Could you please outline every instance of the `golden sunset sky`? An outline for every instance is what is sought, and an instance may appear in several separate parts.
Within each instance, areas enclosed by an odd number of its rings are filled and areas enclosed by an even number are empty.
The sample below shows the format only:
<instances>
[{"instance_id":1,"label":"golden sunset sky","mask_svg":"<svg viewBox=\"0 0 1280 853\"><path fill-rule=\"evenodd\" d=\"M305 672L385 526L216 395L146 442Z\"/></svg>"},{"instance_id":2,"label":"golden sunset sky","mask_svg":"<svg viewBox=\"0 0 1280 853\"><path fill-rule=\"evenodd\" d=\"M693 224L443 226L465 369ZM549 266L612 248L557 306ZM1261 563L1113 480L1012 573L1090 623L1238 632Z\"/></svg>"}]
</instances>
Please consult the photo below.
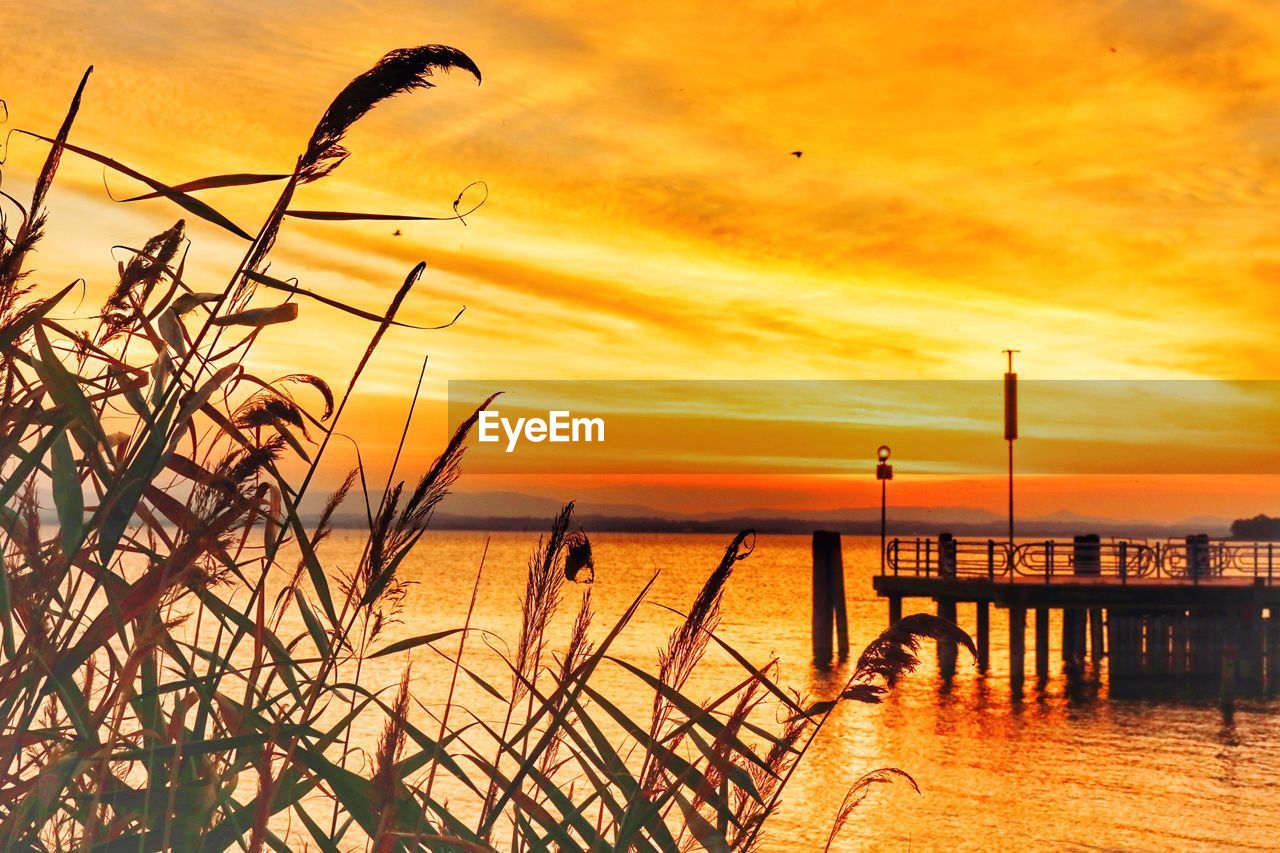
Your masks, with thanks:
<instances>
[{"instance_id":1,"label":"golden sunset sky","mask_svg":"<svg viewBox=\"0 0 1280 853\"><path fill-rule=\"evenodd\" d=\"M288 171L332 95L390 48L439 41L465 50L485 73L483 86L460 74L378 108L347 137L353 155L334 176L301 192L295 207L444 215L469 181L487 181L489 200L467 223L288 223L271 272L377 312L416 260L430 268L401 315L409 323L438 324L468 306L459 325L444 331L391 333L345 426L376 466L393 446L424 353L432 357L409 468L431 457L444 436L443 399L448 379L922 379L998 377L1004 347L1018 347L1025 378L1275 378L1280 287L1280 16L1264 2L821 3L810 0L720 3L350 2L0 4L0 90L11 126L53 132L85 66L96 66L72 139L170 183L227 171ZM49 236L34 261L42 288L84 277L92 307L115 280L114 244L138 246L181 214L164 200L119 206L106 197L102 167L68 157L52 200ZM1280 510L1271 479L1234 477L1174 490L1131 479L1028 488L1027 513L1064 509L1166 518ZM833 506L872 503L873 481L642 483L510 484L479 476L465 485L708 509L707 503ZM301 320L264 338L254 356L263 373L309 370L342 385L370 332L366 323L305 303ZM903 502L1001 506L1002 492L970 481L910 480L907 459L895 484ZM231 236L192 224L191 276L217 290L242 250ZM201 196L247 227L259 220L275 198L272 188L214 191ZM45 146L10 137L2 189L25 197ZM121 197L140 189L112 174L105 181Z\"/></svg>"}]
</instances>

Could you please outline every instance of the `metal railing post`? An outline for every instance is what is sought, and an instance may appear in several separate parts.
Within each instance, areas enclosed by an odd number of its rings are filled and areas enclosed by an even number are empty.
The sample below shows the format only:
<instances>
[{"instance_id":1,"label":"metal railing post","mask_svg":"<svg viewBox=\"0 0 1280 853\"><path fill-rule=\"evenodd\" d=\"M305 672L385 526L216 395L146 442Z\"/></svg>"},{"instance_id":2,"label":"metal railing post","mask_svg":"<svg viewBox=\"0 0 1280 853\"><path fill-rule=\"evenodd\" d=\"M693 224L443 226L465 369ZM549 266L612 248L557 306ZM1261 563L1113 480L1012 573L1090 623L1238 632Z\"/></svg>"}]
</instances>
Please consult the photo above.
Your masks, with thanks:
<instances>
[{"instance_id":1,"label":"metal railing post","mask_svg":"<svg viewBox=\"0 0 1280 853\"><path fill-rule=\"evenodd\" d=\"M994 540L988 538L987 543L988 579L993 581L994 577Z\"/></svg>"},{"instance_id":2,"label":"metal railing post","mask_svg":"<svg viewBox=\"0 0 1280 853\"><path fill-rule=\"evenodd\" d=\"M1127 547L1128 543L1122 540L1119 544L1119 574L1123 585L1127 583Z\"/></svg>"}]
</instances>

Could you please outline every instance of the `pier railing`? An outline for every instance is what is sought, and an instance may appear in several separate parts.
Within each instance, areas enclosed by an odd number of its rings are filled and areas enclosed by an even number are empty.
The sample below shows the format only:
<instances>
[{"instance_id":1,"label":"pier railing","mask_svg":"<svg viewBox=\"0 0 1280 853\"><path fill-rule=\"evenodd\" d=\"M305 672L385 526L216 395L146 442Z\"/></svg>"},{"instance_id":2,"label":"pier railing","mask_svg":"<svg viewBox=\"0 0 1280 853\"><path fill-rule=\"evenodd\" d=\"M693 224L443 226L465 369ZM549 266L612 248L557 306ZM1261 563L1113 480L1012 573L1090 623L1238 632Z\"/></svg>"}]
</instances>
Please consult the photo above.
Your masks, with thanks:
<instances>
[{"instance_id":1,"label":"pier railing","mask_svg":"<svg viewBox=\"0 0 1280 853\"><path fill-rule=\"evenodd\" d=\"M947 540L918 537L910 539L893 539L886 546L886 571L893 574L912 574L926 576L998 577L1008 574L1010 551L1007 544L989 540L950 540L949 546Z\"/></svg>"},{"instance_id":2,"label":"pier railing","mask_svg":"<svg viewBox=\"0 0 1280 853\"><path fill-rule=\"evenodd\" d=\"M1100 540L1096 537L1078 537L1074 540L1040 540L1011 543L994 540L955 539L945 535L935 538L924 537L893 539L886 546L885 574L1015 581L1029 579L1085 580L1091 578L1118 580L1164 579L1191 583L1210 582L1219 579L1251 579L1270 585L1280 580L1280 543L1213 540L1198 535L1181 540L1112 539Z\"/></svg>"}]
</instances>

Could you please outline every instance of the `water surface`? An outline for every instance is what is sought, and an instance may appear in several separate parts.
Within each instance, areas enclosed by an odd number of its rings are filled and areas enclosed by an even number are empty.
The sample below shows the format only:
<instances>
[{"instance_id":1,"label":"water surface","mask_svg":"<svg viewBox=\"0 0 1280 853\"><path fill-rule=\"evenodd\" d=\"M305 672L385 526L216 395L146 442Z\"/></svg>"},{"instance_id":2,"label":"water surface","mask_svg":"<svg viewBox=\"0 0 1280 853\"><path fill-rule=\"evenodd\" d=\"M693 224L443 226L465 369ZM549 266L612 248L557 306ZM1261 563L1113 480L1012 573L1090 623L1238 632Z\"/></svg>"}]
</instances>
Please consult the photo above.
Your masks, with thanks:
<instances>
[{"instance_id":1,"label":"water surface","mask_svg":"<svg viewBox=\"0 0 1280 853\"><path fill-rule=\"evenodd\" d=\"M1058 626L1052 626L1054 673L1043 686L1029 678L1023 699L1010 698L1007 673L1007 623L1004 610L992 609L992 671L984 676L965 663L949 686L939 679L931 648L919 672L899 684L882 705L846 704L836 712L791 783L780 815L772 822L765 850L790 851L820 849L846 787L865 771L889 765L909 771L921 785L919 796L904 785L880 786L858 810L842 836L840 849L1088 849L1157 850L1274 848L1280 830L1280 704L1262 700L1242 702L1229 724L1213 702L1123 700L1107 697L1104 672L1099 684L1071 690L1058 664ZM462 625L486 537L490 541L473 624L511 641L517 635L525 568L539 533L431 533L408 559L402 574L412 582L401 624L390 627L387 641ZM758 664L780 658L782 683L814 695L828 694L847 677L847 666L826 670L811 666L809 644L809 537L764 535L730 581L719 634ZM595 637L598 641L653 574L661 571L649 599L685 610L732 537L719 535L593 534L597 572ZM878 567L877 538L845 537L844 550L850 633L856 651L886 626L887 604L873 595L871 580ZM622 657L651 665L678 617L654 605L644 606L613 648ZM445 663L420 649L414 663L414 693L426 708L438 708L447 674ZM711 653L693 691L710 698L742 679L741 671L726 655ZM607 688L640 715L652 697L615 666L601 670ZM327 548L326 561L346 568L355 562L362 539L340 532ZM554 634L554 649L566 635L581 588L568 587ZM370 683L395 683L399 664L386 658L367 663ZM501 683L501 663L479 646L468 661ZM479 689L464 684L461 700L484 704ZM974 627L973 605L960 605L959 622ZM933 607L928 600L908 600L904 613Z\"/></svg>"}]
</instances>

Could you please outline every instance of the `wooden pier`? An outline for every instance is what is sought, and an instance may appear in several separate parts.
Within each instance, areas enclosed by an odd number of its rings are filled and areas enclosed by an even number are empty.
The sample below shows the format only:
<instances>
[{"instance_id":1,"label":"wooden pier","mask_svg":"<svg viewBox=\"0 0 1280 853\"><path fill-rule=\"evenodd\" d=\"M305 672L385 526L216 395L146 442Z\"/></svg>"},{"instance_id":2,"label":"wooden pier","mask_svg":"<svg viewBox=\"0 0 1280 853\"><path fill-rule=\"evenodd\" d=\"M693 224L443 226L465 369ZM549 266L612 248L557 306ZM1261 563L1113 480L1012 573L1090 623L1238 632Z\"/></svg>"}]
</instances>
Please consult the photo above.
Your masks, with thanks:
<instances>
[{"instance_id":1,"label":"wooden pier","mask_svg":"<svg viewBox=\"0 0 1280 853\"><path fill-rule=\"evenodd\" d=\"M1050 540L1010 544L993 540L958 540L945 533L936 538L894 539L887 544L883 573L873 580L877 595L888 599L890 622L902 617L904 598L933 599L939 615L955 621L959 602L975 604L975 624L962 626L974 636L980 669L990 666L990 606L1008 610L1010 682L1020 692L1026 677L1027 621L1033 621L1034 675L1041 680L1050 675L1050 613L1061 611L1061 663L1068 675L1080 673L1088 663L1097 669L1105 657L1108 685L1112 695L1165 693L1240 695L1280 691L1280 544L1212 540L1202 535L1161 542L1079 536L1070 541ZM939 664L944 677L955 672L956 648L943 644L939 649Z\"/></svg>"}]
</instances>

